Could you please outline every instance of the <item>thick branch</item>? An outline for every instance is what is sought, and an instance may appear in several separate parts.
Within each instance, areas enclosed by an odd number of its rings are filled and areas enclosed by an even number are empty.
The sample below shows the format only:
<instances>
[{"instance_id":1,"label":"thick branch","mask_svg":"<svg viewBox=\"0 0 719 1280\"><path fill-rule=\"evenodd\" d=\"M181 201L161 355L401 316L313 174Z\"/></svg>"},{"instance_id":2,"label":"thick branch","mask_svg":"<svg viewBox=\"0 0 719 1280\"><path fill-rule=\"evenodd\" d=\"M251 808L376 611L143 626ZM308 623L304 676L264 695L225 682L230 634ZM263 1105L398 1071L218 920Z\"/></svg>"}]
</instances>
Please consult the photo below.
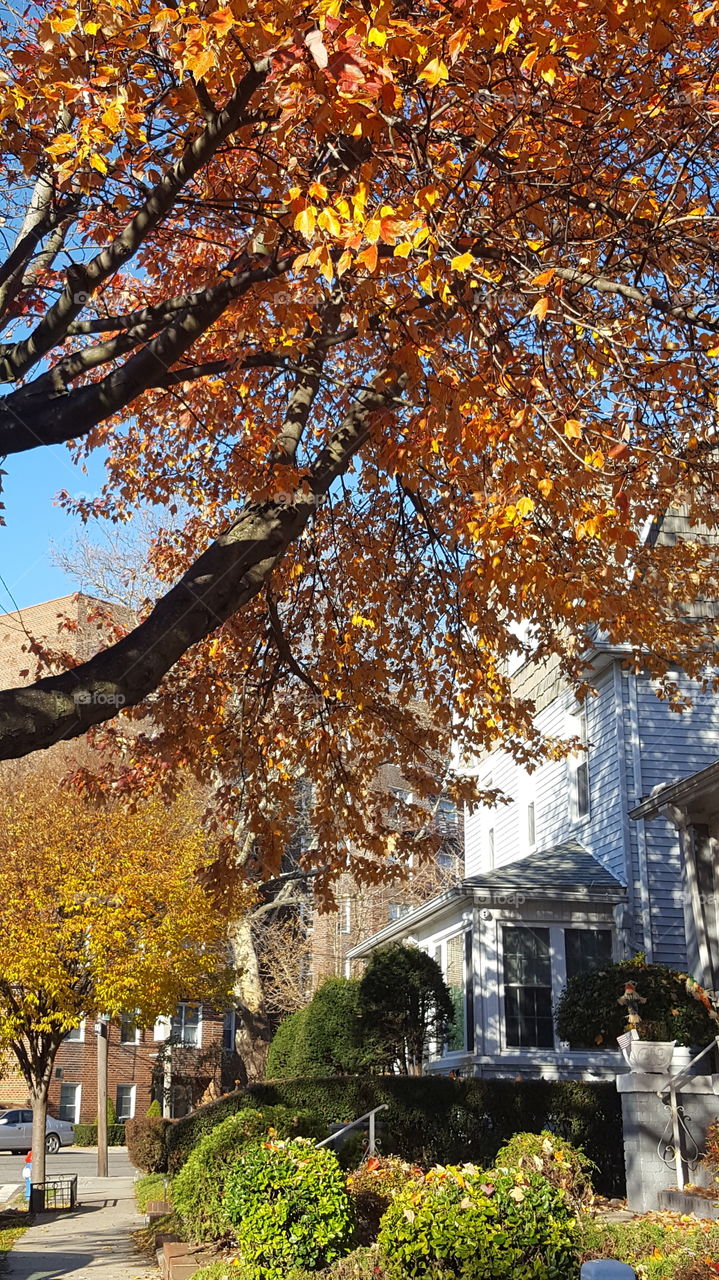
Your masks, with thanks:
<instances>
[{"instance_id":1,"label":"thick branch","mask_svg":"<svg viewBox=\"0 0 719 1280\"><path fill-rule=\"evenodd\" d=\"M208 163L219 147L239 126L252 98L269 73L270 61L265 58L250 69L236 88L226 106L186 148L181 158L162 178L118 237L88 263L70 270L64 292L27 339L15 345L2 363L4 381L12 381L22 376L66 336L69 325L83 309L91 295L134 256L148 236L170 212L180 191Z\"/></svg>"},{"instance_id":2,"label":"thick branch","mask_svg":"<svg viewBox=\"0 0 719 1280\"><path fill-rule=\"evenodd\" d=\"M192 645L207 637L260 592L289 545L300 536L318 503L347 466L369 434L375 412L398 404L406 381L405 376L387 372L377 378L374 387L361 392L336 433L321 452L308 478L291 503L276 500L248 505L236 523L210 546L171 590L156 605L146 620L119 642L70 671L44 679L29 687L0 691L0 759L15 758L83 733L91 726L112 718L122 707L136 705L156 688L166 673Z\"/></svg>"}]
</instances>

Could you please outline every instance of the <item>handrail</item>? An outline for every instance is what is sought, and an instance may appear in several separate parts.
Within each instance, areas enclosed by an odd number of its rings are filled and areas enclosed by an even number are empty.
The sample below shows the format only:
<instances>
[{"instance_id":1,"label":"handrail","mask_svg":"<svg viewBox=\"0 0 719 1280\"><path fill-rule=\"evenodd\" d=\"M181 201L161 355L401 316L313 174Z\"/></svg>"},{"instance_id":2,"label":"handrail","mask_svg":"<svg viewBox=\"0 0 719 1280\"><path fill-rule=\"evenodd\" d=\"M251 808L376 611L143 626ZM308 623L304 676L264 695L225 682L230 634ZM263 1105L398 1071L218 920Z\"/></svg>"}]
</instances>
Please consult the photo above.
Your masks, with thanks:
<instances>
[{"instance_id":1,"label":"handrail","mask_svg":"<svg viewBox=\"0 0 719 1280\"><path fill-rule=\"evenodd\" d=\"M719 1048L719 1035L695 1056L683 1070L674 1076L669 1076L666 1083L660 1089L656 1091L658 1096L663 1099L663 1095L673 1089L681 1088L682 1085L692 1078L690 1071L693 1066L711 1050L715 1048Z\"/></svg>"},{"instance_id":2,"label":"handrail","mask_svg":"<svg viewBox=\"0 0 719 1280\"><path fill-rule=\"evenodd\" d=\"M341 1128L326 1138L316 1143L317 1148L322 1147L335 1140L343 1134L352 1130L365 1121L369 1119L369 1131L368 1152L370 1156L375 1154L376 1141L375 1136L375 1117L378 1112L387 1109L389 1104L381 1104Z\"/></svg>"}]
</instances>

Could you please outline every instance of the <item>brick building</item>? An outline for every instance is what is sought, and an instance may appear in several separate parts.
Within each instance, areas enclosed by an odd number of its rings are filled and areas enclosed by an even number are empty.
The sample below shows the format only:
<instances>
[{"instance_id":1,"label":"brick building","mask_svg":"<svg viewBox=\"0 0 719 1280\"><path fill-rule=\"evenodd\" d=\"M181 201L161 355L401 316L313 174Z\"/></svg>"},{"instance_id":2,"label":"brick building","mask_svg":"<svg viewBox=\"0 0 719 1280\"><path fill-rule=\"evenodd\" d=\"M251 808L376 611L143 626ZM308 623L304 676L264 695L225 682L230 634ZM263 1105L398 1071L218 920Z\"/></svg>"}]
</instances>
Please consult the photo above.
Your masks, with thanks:
<instances>
[{"instance_id":1,"label":"brick building","mask_svg":"<svg viewBox=\"0 0 719 1280\"><path fill-rule=\"evenodd\" d=\"M234 1014L219 1015L190 1001L180 1004L172 1017L161 1019L151 1028L136 1028L131 1016L110 1025L108 1051L108 1093L121 1119L145 1114L153 1098L158 1097L167 1115L181 1116L205 1098L234 1087L239 1065L234 1050ZM36 655L28 650L32 644L85 661L109 641L113 627L130 627L135 619L131 611L78 592L0 617L0 689L29 684L36 678ZM58 1053L49 1098L50 1112L73 1122L94 1123L97 1115L97 1051L94 1024L88 1021L67 1036ZM91 751L84 737L59 743L41 754L0 765L0 785L9 786L28 769L37 769L39 763L54 777L60 777L76 764L86 762ZM0 1071L1 1106L28 1105L27 1087L11 1058Z\"/></svg>"}]
</instances>

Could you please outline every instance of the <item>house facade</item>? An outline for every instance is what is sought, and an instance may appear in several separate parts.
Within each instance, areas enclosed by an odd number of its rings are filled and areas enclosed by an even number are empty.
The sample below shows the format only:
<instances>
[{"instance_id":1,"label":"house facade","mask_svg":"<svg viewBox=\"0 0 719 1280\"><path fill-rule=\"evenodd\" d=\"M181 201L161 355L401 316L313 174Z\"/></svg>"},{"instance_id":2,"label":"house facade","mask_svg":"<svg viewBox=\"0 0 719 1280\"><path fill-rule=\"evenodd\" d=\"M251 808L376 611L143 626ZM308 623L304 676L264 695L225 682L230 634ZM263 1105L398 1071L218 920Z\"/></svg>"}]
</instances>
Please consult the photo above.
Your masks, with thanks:
<instances>
[{"instance_id":1,"label":"house facade","mask_svg":"<svg viewBox=\"0 0 719 1280\"><path fill-rule=\"evenodd\" d=\"M563 759L544 762L531 774L499 750L467 765L485 788L498 788L512 802L465 814L465 876L457 888L421 906L351 948L348 959L355 971L375 947L392 940L412 941L438 959L455 1002L455 1027L448 1044L436 1047L429 1069L446 1073L598 1079L614 1077L621 1060L617 1051L603 1045L590 1052L572 1051L557 1039L552 1010L568 976L641 952L650 960L684 968L688 963L685 877L677 828L664 817L629 816L657 785L707 767L719 757L719 702L677 671L672 678L694 701L680 716L659 699L650 675L632 670L626 650L597 643L587 658L595 694L579 706L561 678L557 662L529 662L514 675L516 694L533 699L538 727L551 737L581 741L586 748Z\"/></svg>"}]
</instances>

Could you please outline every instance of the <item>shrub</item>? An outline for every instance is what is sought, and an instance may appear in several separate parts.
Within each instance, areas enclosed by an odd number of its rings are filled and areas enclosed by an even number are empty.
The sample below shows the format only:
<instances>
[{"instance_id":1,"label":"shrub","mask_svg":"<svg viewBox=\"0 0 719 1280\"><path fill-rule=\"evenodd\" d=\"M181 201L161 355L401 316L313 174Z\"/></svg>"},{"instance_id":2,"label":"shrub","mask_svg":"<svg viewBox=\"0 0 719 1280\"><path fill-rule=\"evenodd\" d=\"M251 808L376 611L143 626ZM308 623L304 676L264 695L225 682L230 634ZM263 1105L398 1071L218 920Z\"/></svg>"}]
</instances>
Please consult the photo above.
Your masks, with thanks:
<instances>
[{"instance_id":1,"label":"shrub","mask_svg":"<svg viewBox=\"0 0 719 1280\"><path fill-rule=\"evenodd\" d=\"M267 1074L273 1079L289 1078L301 1074L300 1053L304 1040L304 1025L307 1014L307 1007L298 1010L282 1020L275 1033L269 1048L267 1060Z\"/></svg>"},{"instance_id":2,"label":"shrub","mask_svg":"<svg viewBox=\"0 0 719 1280\"><path fill-rule=\"evenodd\" d=\"M98 1124L77 1124L74 1126L75 1146L97 1146L98 1136ZM108 1146L123 1146L126 1140L125 1125L123 1121L115 1124L108 1124L107 1130Z\"/></svg>"},{"instance_id":3,"label":"shrub","mask_svg":"<svg viewBox=\"0 0 719 1280\"><path fill-rule=\"evenodd\" d=\"M360 1014L365 1028L365 1038L368 1050L372 1045L374 1061L388 1069L398 1068L404 1075L421 1066L432 1041L443 1043L455 1019L455 1010L451 994L437 962L425 952L413 946L397 943L380 948L372 953L359 985Z\"/></svg>"},{"instance_id":4,"label":"shrub","mask_svg":"<svg viewBox=\"0 0 719 1280\"><path fill-rule=\"evenodd\" d=\"M348 1251L352 1234L351 1206L344 1184L343 1174L333 1153L316 1147L307 1139L250 1143L243 1148L225 1183L224 1209L235 1228L241 1265L252 1280L283 1280L287 1270L292 1266L313 1270L325 1266Z\"/></svg>"},{"instance_id":5,"label":"shrub","mask_svg":"<svg viewBox=\"0 0 719 1280\"><path fill-rule=\"evenodd\" d=\"M139 1212L144 1214L150 1201L166 1201L169 1197L166 1187L167 1180L164 1175L156 1173L146 1175L135 1180L134 1187L136 1204Z\"/></svg>"},{"instance_id":6,"label":"shrub","mask_svg":"<svg viewBox=\"0 0 719 1280\"><path fill-rule=\"evenodd\" d=\"M288 1272L285 1280L376 1280L382 1273L379 1257L379 1250L376 1244L365 1247L358 1247L348 1254L336 1260L320 1272L313 1272L294 1269Z\"/></svg>"},{"instance_id":7,"label":"shrub","mask_svg":"<svg viewBox=\"0 0 719 1280\"><path fill-rule=\"evenodd\" d=\"M716 1034L716 1025L703 1005L687 991L687 974L659 964L647 964L640 957L576 976L568 982L558 1001L556 1019L559 1036L574 1048L616 1047L616 1038L627 1029L627 1008L619 1003L626 983L632 982L645 1002L638 1005L641 1017L640 1034L645 1039L676 1040L681 1044L700 1047L709 1044Z\"/></svg>"},{"instance_id":8,"label":"shrub","mask_svg":"<svg viewBox=\"0 0 719 1280\"><path fill-rule=\"evenodd\" d=\"M215 1102L207 1104L179 1120L169 1123L166 1133L168 1170L173 1176L178 1174L193 1151L204 1136L213 1132L222 1121L249 1109L262 1112L271 1118L275 1108L287 1110L296 1117L296 1124L290 1136L305 1136L319 1139L327 1136L327 1128L309 1109L279 1097L264 1097L251 1090L225 1095ZM273 1120L268 1117L265 1128L272 1127Z\"/></svg>"},{"instance_id":9,"label":"shrub","mask_svg":"<svg viewBox=\"0 0 719 1280\"><path fill-rule=\"evenodd\" d=\"M161 1104L156 1097L150 1104L146 1114L149 1117L160 1117L162 1114Z\"/></svg>"},{"instance_id":10,"label":"shrub","mask_svg":"<svg viewBox=\"0 0 719 1280\"><path fill-rule=\"evenodd\" d=\"M551 1132L545 1130L540 1133L517 1133L497 1152L495 1167L539 1172L552 1186L565 1192L571 1204L576 1208L588 1202L592 1196L590 1176L591 1164L581 1151Z\"/></svg>"},{"instance_id":11,"label":"shrub","mask_svg":"<svg viewBox=\"0 0 719 1280\"><path fill-rule=\"evenodd\" d=\"M249 1141L272 1132L282 1137L293 1136L309 1128L309 1118L279 1106L262 1111L248 1108L224 1120L198 1142L172 1183L173 1204L190 1238L199 1241L220 1238L230 1226L223 1207L225 1180L243 1146Z\"/></svg>"},{"instance_id":12,"label":"shrub","mask_svg":"<svg viewBox=\"0 0 719 1280\"><path fill-rule=\"evenodd\" d=\"M381 1219L388 1206L398 1193L404 1190L409 1182L419 1180L424 1176L418 1165L412 1165L395 1156L372 1156L347 1177L347 1189L355 1205L356 1234L358 1242L367 1246L376 1240Z\"/></svg>"},{"instance_id":13,"label":"shrub","mask_svg":"<svg viewBox=\"0 0 719 1280\"><path fill-rule=\"evenodd\" d=\"M128 1155L132 1164L144 1173L167 1172L167 1154L166 1135L171 1122L159 1117L142 1117L126 1121L125 1127Z\"/></svg>"},{"instance_id":14,"label":"shrub","mask_svg":"<svg viewBox=\"0 0 719 1280\"><path fill-rule=\"evenodd\" d=\"M567 1198L536 1172L501 1170L484 1172L471 1165L432 1168L421 1183L411 1185L392 1201L383 1219L379 1236L380 1254L391 1280L442 1280L450 1276L462 1280L496 1280L509 1275L515 1280L566 1280L577 1271L577 1255L572 1236L575 1225Z\"/></svg>"}]
</instances>

